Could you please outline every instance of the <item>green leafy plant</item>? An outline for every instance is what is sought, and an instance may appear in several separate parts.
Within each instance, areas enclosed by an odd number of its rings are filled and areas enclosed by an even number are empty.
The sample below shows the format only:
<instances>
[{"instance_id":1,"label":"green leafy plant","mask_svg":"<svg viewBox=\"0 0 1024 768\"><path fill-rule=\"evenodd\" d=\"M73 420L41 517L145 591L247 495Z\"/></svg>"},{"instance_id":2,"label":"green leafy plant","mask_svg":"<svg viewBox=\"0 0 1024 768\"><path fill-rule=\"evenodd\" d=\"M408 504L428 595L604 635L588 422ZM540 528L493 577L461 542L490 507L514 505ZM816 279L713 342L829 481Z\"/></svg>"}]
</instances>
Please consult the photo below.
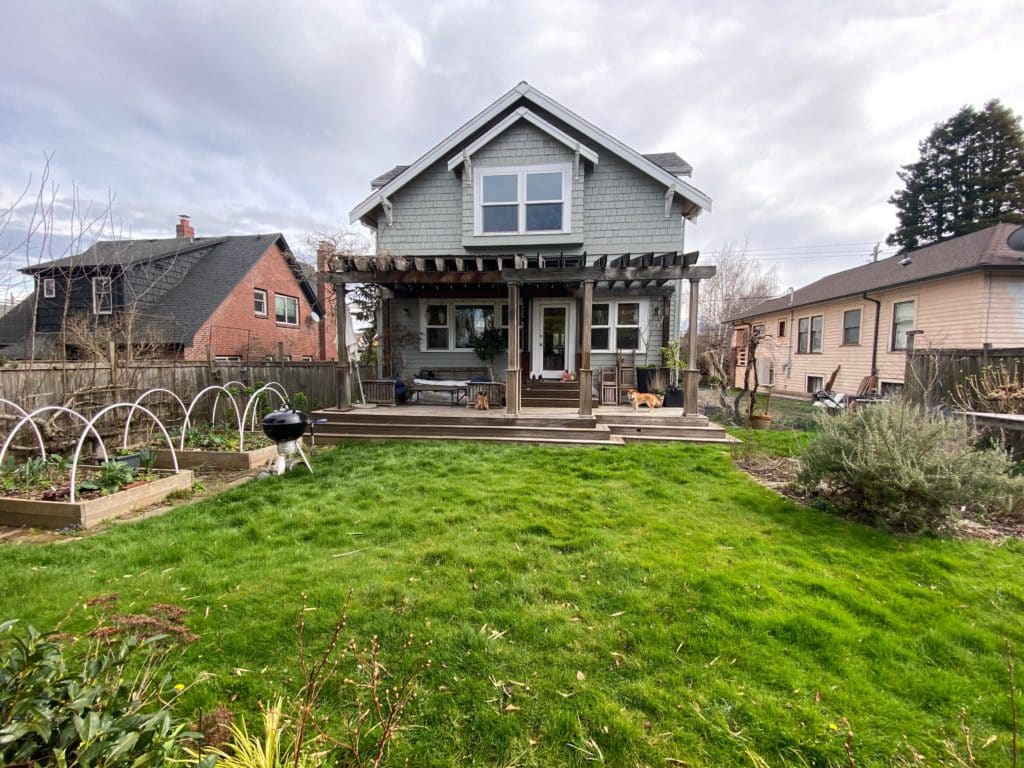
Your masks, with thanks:
<instances>
[{"instance_id":1,"label":"green leafy plant","mask_svg":"<svg viewBox=\"0 0 1024 768\"><path fill-rule=\"evenodd\" d=\"M1012 465L1007 452L995 449L979 450L973 447L975 435L965 422L896 401L888 402L819 419L819 432L804 451L798 483L808 490L823 488L828 502L835 508L862 517L874 524L909 531L934 530L953 519L963 507L980 512L1010 510L1024 498L1024 478L1010 476Z\"/></svg>"},{"instance_id":2,"label":"green leafy plant","mask_svg":"<svg viewBox=\"0 0 1024 768\"><path fill-rule=\"evenodd\" d=\"M154 469L158 455L155 450L148 448L144 448L139 451L140 457L140 466L143 471L147 473L152 472Z\"/></svg>"},{"instance_id":3,"label":"green leafy plant","mask_svg":"<svg viewBox=\"0 0 1024 768\"><path fill-rule=\"evenodd\" d=\"M148 614L107 614L103 611L117 599L113 596L90 602L101 613L88 630L77 636L62 634L43 635L30 626L19 632L15 621L0 623L0 765L46 765L108 768L160 766L181 753L182 742L197 735L188 731L187 722L174 716L170 708L186 686L175 685L166 665L170 656L179 645L196 639L183 623L184 609L167 605L153 606Z\"/></svg>"},{"instance_id":4,"label":"green leafy plant","mask_svg":"<svg viewBox=\"0 0 1024 768\"><path fill-rule=\"evenodd\" d=\"M134 481L135 473L133 469L123 462L115 460L108 460L101 465L96 478L96 482L100 487L101 492L105 494L114 493L120 490L125 486Z\"/></svg>"},{"instance_id":5,"label":"green leafy plant","mask_svg":"<svg viewBox=\"0 0 1024 768\"><path fill-rule=\"evenodd\" d=\"M296 410L308 413L311 406L310 401L306 394L302 392L297 392L291 396L291 406Z\"/></svg>"},{"instance_id":6,"label":"green leafy plant","mask_svg":"<svg viewBox=\"0 0 1024 768\"><path fill-rule=\"evenodd\" d=\"M507 339L505 333L500 329L489 325L480 333L475 335L472 340L473 348L479 359L487 364L489 380L494 380L493 369L493 360L507 349Z\"/></svg>"}]
</instances>

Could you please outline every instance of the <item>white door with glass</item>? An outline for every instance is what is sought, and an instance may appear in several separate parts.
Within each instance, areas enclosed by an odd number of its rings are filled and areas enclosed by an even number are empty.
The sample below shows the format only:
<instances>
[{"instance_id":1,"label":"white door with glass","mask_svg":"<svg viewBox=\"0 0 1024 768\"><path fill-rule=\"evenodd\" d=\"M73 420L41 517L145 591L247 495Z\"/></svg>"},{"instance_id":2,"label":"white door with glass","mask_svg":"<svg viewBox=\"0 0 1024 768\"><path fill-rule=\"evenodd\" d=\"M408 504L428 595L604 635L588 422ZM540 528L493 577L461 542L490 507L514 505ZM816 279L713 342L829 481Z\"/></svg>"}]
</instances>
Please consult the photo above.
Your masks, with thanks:
<instances>
[{"instance_id":1,"label":"white door with glass","mask_svg":"<svg viewBox=\"0 0 1024 768\"><path fill-rule=\"evenodd\" d=\"M531 375L551 379L560 379L565 371L575 372L576 321L575 314L575 302L570 300L536 300L533 304L531 355Z\"/></svg>"}]
</instances>

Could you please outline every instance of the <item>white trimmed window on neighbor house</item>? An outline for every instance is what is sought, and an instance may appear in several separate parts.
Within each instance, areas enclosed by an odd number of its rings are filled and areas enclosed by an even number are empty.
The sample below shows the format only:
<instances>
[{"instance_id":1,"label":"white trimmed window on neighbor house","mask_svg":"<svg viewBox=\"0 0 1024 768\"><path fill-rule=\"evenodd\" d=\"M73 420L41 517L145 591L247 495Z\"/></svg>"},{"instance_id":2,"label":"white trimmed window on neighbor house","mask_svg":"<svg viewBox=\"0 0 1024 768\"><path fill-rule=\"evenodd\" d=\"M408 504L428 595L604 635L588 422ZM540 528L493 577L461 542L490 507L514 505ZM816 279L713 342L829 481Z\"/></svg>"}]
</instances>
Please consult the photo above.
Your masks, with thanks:
<instances>
[{"instance_id":1,"label":"white trimmed window on neighbor house","mask_svg":"<svg viewBox=\"0 0 1024 768\"><path fill-rule=\"evenodd\" d=\"M290 296L275 294L275 320L278 324L294 326L298 326L298 298Z\"/></svg>"},{"instance_id":2,"label":"white trimmed window on neighbor house","mask_svg":"<svg viewBox=\"0 0 1024 768\"><path fill-rule=\"evenodd\" d=\"M43 278L43 297L49 299L56 298L56 278Z\"/></svg>"},{"instance_id":3,"label":"white trimmed window on neighbor house","mask_svg":"<svg viewBox=\"0 0 1024 768\"><path fill-rule=\"evenodd\" d=\"M862 314L861 309L846 310L843 314L843 345L857 345L860 343L861 321Z\"/></svg>"},{"instance_id":4,"label":"white trimmed window on neighbor house","mask_svg":"<svg viewBox=\"0 0 1024 768\"><path fill-rule=\"evenodd\" d=\"M92 287L93 309L94 314L112 314L112 282L110 276L97 276L92 279Z\"/></svg>"},{"instance_id":5,"label":"white trimmed window on neighbor house","mask_svg":"<svg viewBox=\"0 0 1024 768\"><path fill-rule=\"evenodd\" d=\"M907 332L914 330L915 300L896 302L893 307L893 316L891 342L891 351L901 351L907 349Z\"/></svg>"},{"instance_id":6,"label":"white trimmed window on neighbor house","mask_svg":"<svg viewBox=\"0 0 1024 768\"><path fill-rule=\"evenodd\" d=\"M820 353L822 349L823 327L823 315L816 315L798 319L798 336L797 353Z\"/></svg>"},{"instance_id":7,"label":"white trimmed window on neighbor house","mask_svg":"<svg viewBox=\"0 0 1024 768\"><path fill-rule=\"evenodd\" d=\"M264 289L255 288L253 293L254 307L254 311L256 315L263 317L267 316L267 301L268 295L266 290Z\"/></svg>"},{"instance_id":8,"label":"white trimmed window on neighbor house","mask_svg":"<svg viewBox=\"0 0 1024 768\"><path fill-rule=\"evenodd\" d=\"M507 303L497 302L439 301L435 302L422 302L421 307L421 321L424 332L421 344L421 351L440 351L473 350L475 337L491 326L503 329L507 335L508 317Z\"/></svg>"},{"instance_id":9,"label":"white trimmed window on neighbor house","mask_svg":"<svg viewBox=\"0 0 1024 768\"><path fill-rule=\"evenodd\" d=\"M570 164L556 164L507 168L475 168L474 173L474 231L476 235L555 233L571 232L571 203L572 177Z\"/></svg>"},{"instance_id":10,"label":"white trimmed window on neighbor house","mask_svg":"<svg viewBox=\"0 0 1024 768\"><path fill-rule=\"evenodd\" d=\"M592 306L591 345L593 352L611 352L620 350L644 352L645 340L643 330L646 324L649 306L648 301L631 300L595 301Z\"/></svg>"}]
</instances>

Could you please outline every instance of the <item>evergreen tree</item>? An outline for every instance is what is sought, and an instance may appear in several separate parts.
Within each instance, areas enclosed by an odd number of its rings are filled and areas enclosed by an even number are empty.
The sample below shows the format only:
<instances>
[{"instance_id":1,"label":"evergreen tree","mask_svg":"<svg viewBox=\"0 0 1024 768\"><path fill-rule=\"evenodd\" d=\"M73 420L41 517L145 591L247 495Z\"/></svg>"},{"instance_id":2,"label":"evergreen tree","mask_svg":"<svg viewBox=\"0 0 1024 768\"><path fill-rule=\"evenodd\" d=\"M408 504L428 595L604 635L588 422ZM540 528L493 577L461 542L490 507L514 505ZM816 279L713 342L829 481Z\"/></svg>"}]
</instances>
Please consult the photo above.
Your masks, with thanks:
<instances>
[{"instance_id":1,"label":"evergreen tree","mask_svg":"<svg viewBox=\"0 0 1024 768\"><path fill-rule=\"evenodd\" d=\"M1024 223L1024 134L1019 117L997 100L991 100L980 112L967 105L945 122L936 124L929 137L919 144L920 160L904 167L898 174L905 186L888 200L897 207L899 226L886 242L906 250L976 231L1000 222Z\"/></svg>"}]
</instances>

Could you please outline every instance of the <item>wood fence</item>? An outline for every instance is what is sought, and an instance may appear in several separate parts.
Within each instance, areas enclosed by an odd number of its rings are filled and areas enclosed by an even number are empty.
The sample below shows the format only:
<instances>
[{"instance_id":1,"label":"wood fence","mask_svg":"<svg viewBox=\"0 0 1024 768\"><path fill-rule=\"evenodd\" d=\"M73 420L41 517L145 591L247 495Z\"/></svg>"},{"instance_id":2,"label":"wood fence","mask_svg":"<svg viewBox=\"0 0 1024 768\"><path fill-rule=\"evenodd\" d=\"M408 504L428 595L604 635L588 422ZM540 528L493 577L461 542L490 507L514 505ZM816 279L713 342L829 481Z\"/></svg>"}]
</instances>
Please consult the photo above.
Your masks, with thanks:
<instances>
[{"instance_id":1,"label":"wood fence","mask_svg":"<svg viewBox=\"0 0 1024 768\"><path fill-rule=\"evenodd\" d=\"M1010 380L1016 380L1018 386L1024 385L1024 348L997 348L985 347L980 349L922 349L908 352L905 371L904 397L914 403L930 405L946 404L969 410L990 410L983 402L979 402L970 385L971 381L979 381L986 375L1004 375Z\"/></svg>"}]
</instances>

